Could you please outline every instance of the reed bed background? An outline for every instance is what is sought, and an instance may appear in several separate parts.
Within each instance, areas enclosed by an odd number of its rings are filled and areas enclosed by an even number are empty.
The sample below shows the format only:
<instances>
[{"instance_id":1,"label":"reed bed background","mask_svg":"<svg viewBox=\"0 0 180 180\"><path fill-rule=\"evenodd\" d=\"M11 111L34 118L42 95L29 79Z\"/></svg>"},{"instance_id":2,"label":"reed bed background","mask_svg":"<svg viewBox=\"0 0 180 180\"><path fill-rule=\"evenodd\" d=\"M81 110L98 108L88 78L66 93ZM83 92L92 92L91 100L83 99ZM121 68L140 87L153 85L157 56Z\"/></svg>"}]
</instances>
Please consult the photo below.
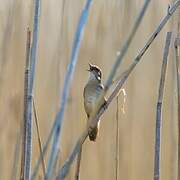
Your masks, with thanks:
<instances>
[{"instance_id":1,"label":"reed bed background","mask_svg":"<svg viewBox=\"0 0 180 180\"><path fill-rule=\"evenodd\" d=\"M150 180L153 176L154 150L156 107L158 92L164 45L167 31L173 31L173 36L169 56L164 96L162 131L161 172L161 179L166 180L177 180L177 150L178 138L176 75L174 47L173 43L177 31L178 11L171 19L144 56L141 63L137 66L124 86L127 94L126 101L123 114L122 108L123 98L121 94L118 99L119 109L118 115L119 121L119 134L118 175L119 179L134 180ZM93 1L78 58L78 62L74 74L62 129L61 146L61 152L57 163L61 166L72 150L76 141L86 125L86 116L83 105L83 89L88 77L86 70L88 67L88 62L94 63L101 67L103 74L103 79L106 80L109 72L117 56L119 50L126 38L144 1L142 0L100 0ZM0 25L1 29L0 34L0 141L0 179L10 179L12 175L14 157L21 131L21 123L23 118L24 74L26 50L26 36L27 26L32 30L33 14L33 1L28 0L24 1L16 0L0 0ZM63 83L71 52L73 39L81 10L84 4L83 0L76 1L70 0L59 1L55 0L48 1L44 0L41 5L41 11L39 31L38 54L37 58L34 93L34 97L39 124L42 143L45 142L58 109L63 87ZM115 99L108 109L102 117L103 121L101 122L100 133L96 143L93 143L88 140L84 143L81 164L80 175L81 179L106 180L115 179L117 170L116 152L117 150L116 142L117 118L117 103ZM167 11L168 4L172 2L167 0L151 1L144 18L126 56L117 74L120 74L132 61ZM33 131L33 167L39 155L39 149L36 129L34 122ZM66 179L74 179L75 169L75 162L68 176ZM20 153L19 158L17 169L20 170ZM42 179L43 176L42 169L38 176Z\"/></svg>"}]
</instances>

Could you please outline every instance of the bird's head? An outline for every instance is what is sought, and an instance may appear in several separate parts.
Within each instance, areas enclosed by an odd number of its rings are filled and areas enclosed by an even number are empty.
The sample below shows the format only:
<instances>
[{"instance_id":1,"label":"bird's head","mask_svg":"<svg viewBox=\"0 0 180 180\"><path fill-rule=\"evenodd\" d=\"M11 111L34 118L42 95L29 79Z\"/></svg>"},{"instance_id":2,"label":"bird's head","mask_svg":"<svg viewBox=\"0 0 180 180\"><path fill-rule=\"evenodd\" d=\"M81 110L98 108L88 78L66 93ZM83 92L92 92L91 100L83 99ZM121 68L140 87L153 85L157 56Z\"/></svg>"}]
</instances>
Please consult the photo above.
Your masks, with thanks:
<instances>
[{"instance_id":1,"label":"bird's head","mask_svg":"<svg viewBox=\"0 0 180 180\"><path fill-rule=\"evenodd\" d=\"M89 63L89 67L88 71L90 72L90 79L92 80L96 80L101 81L102 73L101 74L101 69L97 66Z\"/></svg>"}]
</instances>

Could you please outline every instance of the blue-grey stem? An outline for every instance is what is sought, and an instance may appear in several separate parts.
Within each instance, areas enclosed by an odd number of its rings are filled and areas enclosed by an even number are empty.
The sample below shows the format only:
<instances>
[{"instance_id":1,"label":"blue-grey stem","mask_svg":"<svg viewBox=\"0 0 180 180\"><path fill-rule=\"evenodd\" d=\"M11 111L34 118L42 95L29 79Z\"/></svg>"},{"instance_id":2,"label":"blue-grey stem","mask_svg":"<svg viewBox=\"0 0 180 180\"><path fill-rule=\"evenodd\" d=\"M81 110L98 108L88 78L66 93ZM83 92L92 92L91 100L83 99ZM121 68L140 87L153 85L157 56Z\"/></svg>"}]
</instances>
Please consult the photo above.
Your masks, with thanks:
<instances>
[{"instance_id":1,"label":"blue-grey stem","mask_svg":"<svg viewBox=\"0 0 180 180\"><path fill-rule=\"evenodd\" d=\"M73 44L71 56L71 59L67 69L65 77L63 90L61 102L60 109L57 114L55 120L55 124L52 126L54 127L53 132L53 140L52 147L48 164L46 175L46 180L48 180L51 178L55 162L60 144L60 136L62 123L63 123L65 108L67 101L68 96L71 82L75 68L80 47L82 37L84 28L87 21L88 16L90 7L92 0L87 0L84 8L81 14L77 28L74 41Z\"/></svg>"},{"instance_id":2,"label":"blue-grey stem","mask_svg":"<svg viewBox=\"0 0 180 180\"><path fill-rule=\"evenodd\" d=\"M21 125L21 132L20 132L22 135L22 142L21 159L21 163L20 176L20 180L22 180L24 179L25 167L25 162L26 146L26 131L27 117L27 113L28 107L27 109L28 96L29 80L29 66L30 56L31 40L31 33L29 29L27 29L27 33L26 48L26 59L25 68L24 85L24 108L23 117L23 121Z\"/></svg>"},{"instance_id":3,"label":"blue-grey stem","mask_svg":"<svg viewBox=\"0 0 180 180\"><path fill-rule=\"evenodd\" d=\"M37 52L38 38L38 33L40 10L40 0L35 0L35 8L34 19L33 34L33 38L31 51L30 60L30 68L29 81L27 93L28 98L27 99L27 112L26 131L26 135L25 152L25 166L24 179L28 180L30 179L31 167L32 146L32 103L33 89L35 74L35 68Z\"/></svg>"},{"instance_id":4,"label":"blue-grey stem","mask_svg":"<svg viewBox=\"0 0 180 180\"><path fill-rule=\"evenodd\" d=\"M169 50L171 39L172 32L167 32L166 41L164 51L162 66L161 71L161 77L159 87L158 99L157 103L156 122L156 129L155 140L155 144L154 169L154 180L159 180L160 178L160 164L161 146L161 136L162 112L162 104L164 91L165 83L166 74L168 58Z\"/></svg>"}]
</instances>

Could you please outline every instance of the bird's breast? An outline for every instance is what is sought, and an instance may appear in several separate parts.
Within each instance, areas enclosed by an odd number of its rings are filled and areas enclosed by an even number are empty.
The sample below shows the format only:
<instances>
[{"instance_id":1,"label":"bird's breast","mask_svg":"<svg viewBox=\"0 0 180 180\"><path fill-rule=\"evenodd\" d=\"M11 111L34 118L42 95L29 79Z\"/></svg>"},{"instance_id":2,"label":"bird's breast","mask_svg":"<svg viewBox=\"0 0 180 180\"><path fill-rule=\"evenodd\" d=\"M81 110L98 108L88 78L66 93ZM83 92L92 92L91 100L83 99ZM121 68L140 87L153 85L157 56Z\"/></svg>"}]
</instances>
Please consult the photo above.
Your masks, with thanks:
<instances>
[{"instance_id":1,"label":"bird's breast","mask_svg":"<svg viewBox=\"0 0 180 180\"><path fill-rule=\"evenodd\" d=\"M100 87L99 84L87 84L84 90L84 103L85 109L87 114L90 114L93 110L95 106L96 102L98 98L102 92L102 89L98 87Z\"/></svg>"}]
</instances>

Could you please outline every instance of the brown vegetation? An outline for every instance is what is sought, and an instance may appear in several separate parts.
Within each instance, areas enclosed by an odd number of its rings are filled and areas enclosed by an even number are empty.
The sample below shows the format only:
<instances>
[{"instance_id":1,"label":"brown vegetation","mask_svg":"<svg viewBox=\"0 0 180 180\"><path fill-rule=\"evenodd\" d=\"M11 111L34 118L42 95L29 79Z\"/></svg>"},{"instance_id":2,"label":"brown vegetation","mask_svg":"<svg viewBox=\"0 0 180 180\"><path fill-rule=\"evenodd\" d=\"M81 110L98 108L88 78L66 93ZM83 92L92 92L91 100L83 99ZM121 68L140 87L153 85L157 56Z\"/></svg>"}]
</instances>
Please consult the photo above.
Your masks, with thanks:
<instances>
[{"instance_id":1,"label":"brown vegetation","mask_svg":"<svg viewBox=\"0 0 180 180\"><path fill-rule=\"evenodd\" d=\"M95 144L87 140L83 147L80 176L82 180L103 180L116 179L117 172L116 171L117 162L116 158L118 157L118 175L119 179L131 180L151 180L153 176L155 121L156 113L156 106L160 74L164 44L167 31L173 31L173 37L176 37L177 25L177 15L175 15L166 26L144 56L142 61L133 72L124 86L127 93L127 97L125 107L125 115L119 110L119 128L118 135L119 139L118 156L116 154L116 130L116 116L116 100L112 103L102 117L100 133ZM60 167L64 164L64 160L69 156L76 141L78 139L86 125L86 117L83 105L83 89L88 76L87 72L85 71L88 67L88 62L94 63L100 66L103 72L103 79L106 79L119 50L126 38L144 1L142 0L99 0L93 2L84 35L72 84L61 135L61 149L57 163ZM0 112L0 179L11 179L11 172L13 168L14 152L18 153L16 146L17 140L19 136L21 124L23 117L23 98L24 74L26 50L26 35L27 27L32 28L33 1L2 0L0 10L0 25L1 29L0 36ZM51 1L43 0L41 7L41 13L37 61L35 81L34 97L36 104L36 110L39 122L42 143L44 143L49 132L59 106L63 83L67 65L69 62L73 39L77 23L84 1L79 1L69 0L61 1L55 0ZM164 97L161 156L161 179L166 180L176 180L177 174L177 150L178 138L177 121L176 78L174 46L172 45L170 50ZM167 11L168 0L157 0L151 2L138 31L123 62L122 66L118 69L117 76L126 69L141 48ZM32 166L34 167L35 162L39 156L39 144L36 129L34 122L33 129L33 157ZM74 179L76 169L75 162L67 178L65 179L70 180ZM118 105L122 105L123 99L120 95ZM20 157L17 165L20 170ZM38 176L43 177L42 169ZM47 162L47 156L44 161Z\"/></svg>"}]
</instances>

